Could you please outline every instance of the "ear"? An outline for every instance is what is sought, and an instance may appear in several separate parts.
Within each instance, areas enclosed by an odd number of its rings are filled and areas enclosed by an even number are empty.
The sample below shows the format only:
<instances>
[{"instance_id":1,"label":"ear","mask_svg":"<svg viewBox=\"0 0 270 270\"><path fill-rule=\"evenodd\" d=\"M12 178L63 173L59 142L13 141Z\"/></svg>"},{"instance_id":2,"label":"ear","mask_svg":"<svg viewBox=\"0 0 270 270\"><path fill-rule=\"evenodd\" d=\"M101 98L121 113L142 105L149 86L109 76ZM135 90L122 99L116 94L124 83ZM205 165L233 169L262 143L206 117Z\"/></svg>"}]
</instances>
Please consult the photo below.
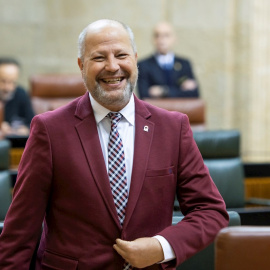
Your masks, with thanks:
<instances>
[{"instance_id":1,"label":"ear","mask_svg":"<svg viewBox=\"0 0 270 270\"><path fill-rule=\"evenodd\" d=\"M81 71L83 71L83 63L81 59L79 57L78 59L77 62L78 60L78 65Z\"/></svg>"},{"instance_id":2,"label":"ear","mask_svg":"<svg viewBox=\"0 0 270 270\"><path fill-rule=\"evenodd\" d=\"M81 59L79 58L77 59L78 65L79 66L81 73L83 79L83 63Z\"/></svg>"}]
</instances>

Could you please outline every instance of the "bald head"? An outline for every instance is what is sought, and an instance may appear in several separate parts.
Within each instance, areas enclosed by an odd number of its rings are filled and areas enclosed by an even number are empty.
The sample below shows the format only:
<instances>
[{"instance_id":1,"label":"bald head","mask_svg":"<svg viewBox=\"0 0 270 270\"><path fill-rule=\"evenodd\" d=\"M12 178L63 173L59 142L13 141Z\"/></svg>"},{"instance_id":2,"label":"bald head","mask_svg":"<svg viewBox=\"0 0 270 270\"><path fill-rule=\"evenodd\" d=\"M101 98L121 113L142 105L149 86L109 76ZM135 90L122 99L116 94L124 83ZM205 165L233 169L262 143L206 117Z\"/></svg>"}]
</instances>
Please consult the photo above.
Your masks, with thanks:
<instances>
[{"instance_id":1,"label":"bald head","mask_svg":"<svg viewBox=\"0 0 270 270\"><path fill-rule=\"evenodd\" d=\"M119 30L119 28L121 28L126 31L129 37L131 45L135 55L137 52L136 47L134 39L134 35L130 27L127 25L123 23L117 21L115 20L103 19L94 22L85 27L81 33L80 32L78 43L78 57L82 60L83 60L85 52L85 43L87 35L90 33L92 34L97 33L101 30L107 27L115 28Z\"/></svg>"},{"instance_id":2,"label":"bald head","mask_svg":"<svg viewBox=\"0 0 270 270\"><path fill-rule=\"evenodd\" d=\"M158 53L162 54L166 54L172 50L175 40L175 34L173 29L171 25L167 22L160 22L154 27L153 34L153 39L155 48Z\"/></svg>"}]
</instances>

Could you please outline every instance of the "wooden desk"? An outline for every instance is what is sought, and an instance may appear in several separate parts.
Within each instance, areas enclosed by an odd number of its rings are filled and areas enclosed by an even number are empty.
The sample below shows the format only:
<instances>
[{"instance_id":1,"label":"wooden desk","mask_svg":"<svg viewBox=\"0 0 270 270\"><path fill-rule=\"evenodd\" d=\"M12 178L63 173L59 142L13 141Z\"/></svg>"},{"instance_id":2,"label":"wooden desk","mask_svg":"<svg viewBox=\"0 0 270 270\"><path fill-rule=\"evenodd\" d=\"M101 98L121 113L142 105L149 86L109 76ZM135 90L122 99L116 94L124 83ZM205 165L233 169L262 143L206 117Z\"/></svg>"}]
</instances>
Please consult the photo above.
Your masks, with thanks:
<instances>
[{"instance_id":1,"label":"wooden desk","mask_svg":"<svg viewBox=\"0 0 270 270\"><path fill-rule=\"evenodd\" d=\"M270 177L254 177L250 178L246 178L245 181L245 198L247 199L252 197L257 198L261 198L270 199Z\"/></svg>"}]
</instances>

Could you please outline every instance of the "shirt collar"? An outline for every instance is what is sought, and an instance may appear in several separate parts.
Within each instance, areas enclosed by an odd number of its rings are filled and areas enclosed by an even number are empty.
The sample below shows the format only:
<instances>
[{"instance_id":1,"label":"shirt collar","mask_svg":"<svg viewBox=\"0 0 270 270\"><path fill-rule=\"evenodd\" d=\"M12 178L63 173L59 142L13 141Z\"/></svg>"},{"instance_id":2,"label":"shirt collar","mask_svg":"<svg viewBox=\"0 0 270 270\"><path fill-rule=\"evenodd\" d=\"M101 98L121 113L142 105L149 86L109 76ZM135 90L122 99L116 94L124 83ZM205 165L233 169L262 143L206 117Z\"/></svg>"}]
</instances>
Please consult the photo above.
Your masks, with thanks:
<instances>
[{"instance_id":1,"label":"shirt collar","mask_svg":"<svg viewBox=\"0 0 270 270\"><path fill-rule=\"evenodd\" d=\"M94 99L90 93L89 92L89 96L90 100L93 110L96 122L97 122L98 125L106 116L106 115L111 111L101 105ZM135 118L135 105L134 98L133 94L132 94L128 104L121 110L119 111L130 124L134 126Z\"/></svg>"},{"instance_id":2,"label":"shirt collar","mask_svg":"<svg viewBox=\"0 0 270 270\"><path fill-rule=\"evenodd\" d=\"M160 54L156 54L155 56L158 62L161 66L168 64L171 65L169 64L173 64L174 60L174 53L170 53L172 52L168 53L165 55Z\"/></svg>"}]
</instances>

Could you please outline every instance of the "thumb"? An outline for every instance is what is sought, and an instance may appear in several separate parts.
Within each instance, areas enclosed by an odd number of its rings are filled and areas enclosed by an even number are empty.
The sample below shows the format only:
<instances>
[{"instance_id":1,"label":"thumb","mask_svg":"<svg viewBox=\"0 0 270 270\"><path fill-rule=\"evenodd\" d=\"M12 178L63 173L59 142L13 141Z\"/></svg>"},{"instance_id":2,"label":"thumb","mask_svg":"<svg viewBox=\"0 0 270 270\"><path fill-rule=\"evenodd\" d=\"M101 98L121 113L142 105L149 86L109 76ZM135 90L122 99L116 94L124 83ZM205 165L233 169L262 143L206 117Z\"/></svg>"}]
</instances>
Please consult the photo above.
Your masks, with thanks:
<instances>
[{"instance_id":1,"label":"thumb","mask_svg":"<svg viewBox=\"0 0 270 270\"><path fill-rule=\"evenodd\" d=\"M124 249L128 246L129 242L130 241L126 241L118 238L117 240L116 238L116 243L119 248Z\"/></svg>"}]
</instances>

